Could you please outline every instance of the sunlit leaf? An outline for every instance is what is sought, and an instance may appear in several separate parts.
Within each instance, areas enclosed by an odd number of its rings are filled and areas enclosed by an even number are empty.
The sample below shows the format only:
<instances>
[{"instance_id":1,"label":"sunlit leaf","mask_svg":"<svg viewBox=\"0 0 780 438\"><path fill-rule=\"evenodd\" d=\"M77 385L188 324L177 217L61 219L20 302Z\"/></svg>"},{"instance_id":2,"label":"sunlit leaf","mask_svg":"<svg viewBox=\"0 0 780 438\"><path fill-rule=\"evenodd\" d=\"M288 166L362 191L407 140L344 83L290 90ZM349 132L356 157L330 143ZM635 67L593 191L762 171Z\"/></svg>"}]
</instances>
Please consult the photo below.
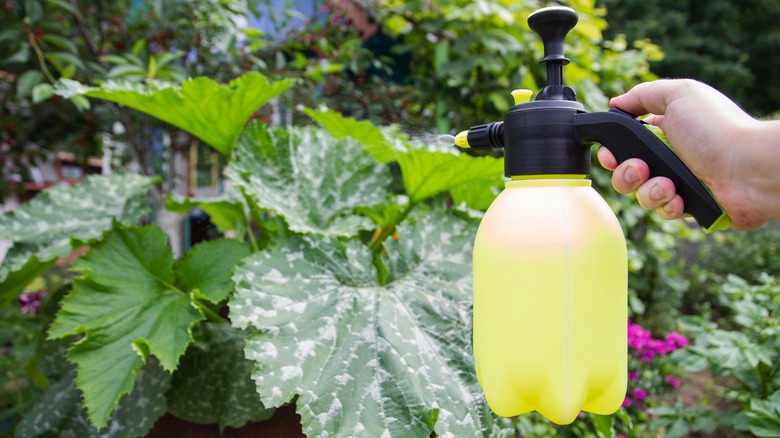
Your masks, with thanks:
<instances>
[{"instance_id":1,"label":"sunlit leaf","mask_svg":"<svg viewBox=\"0 0 780 438\"><path fill-rule=\"evenodd\" d=\"M176 126L200 138L224 155L229 156L243 127L252 114L272 98L288 89L293 84L293 80L283 80L271 82L264 76L256 72L250 72L232 81L227 85L221 85L210 79L203 77L187 80L181 86L153 81L147 84L129 82L107 81L99 87L90 87L71 80L60 80L55 90L57 94L67 97L77 94L111 101L133 108Z\"/></svg>"}]
</instances>

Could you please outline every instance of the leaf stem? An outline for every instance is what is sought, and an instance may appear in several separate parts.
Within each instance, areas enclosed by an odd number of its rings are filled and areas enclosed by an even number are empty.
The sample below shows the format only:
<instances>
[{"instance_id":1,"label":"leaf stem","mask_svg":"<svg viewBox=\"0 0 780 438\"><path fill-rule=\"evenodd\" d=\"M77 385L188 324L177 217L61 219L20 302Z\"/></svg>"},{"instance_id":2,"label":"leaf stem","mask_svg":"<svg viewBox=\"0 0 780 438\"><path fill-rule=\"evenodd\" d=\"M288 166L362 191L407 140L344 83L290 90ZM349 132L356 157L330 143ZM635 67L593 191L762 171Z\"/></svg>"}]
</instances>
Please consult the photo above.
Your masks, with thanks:
<instances>
[{"instance_id":1,"label":"leaf stem","mask_svg":"<svg viewBox=\"0 0 780 438\"><path fill-rule=\"evenodd\" d=\"M25 24L24 29L28 37L29 42L35 53L40 65L42 71L49 81L53 84L57 81L56 80L48 68L46 64L45 56L41 48L37 43L36 38L29 25Z\"/></svg>"},{"instance_id":2,"label":"leaf stem","mask_svg":"<svg viewBox=\"0 0 780 438\"><path fill-rule=\"evenodd\" d=\"M371 241L369 247L373 254L378 254L382 247L383 242L394 233L397 225L405 219L417 204L416 202L410 202L405 209L401 211L391 223L386 227L382 228L378 236Z\"/></svg>"},{"instance_id":3,"label":"leaf stem","mask_svg":"<svg viewBox=\"0 0 780 438\"><path fill-rule=\"evenodd\" d=\"M193 302L203 313L207 320L217 323L226 323L229 321L220 315L207 304L197 299L194 299Z\"/></svg>"},{"instance_id":4,"label":"leaf stem","mask_svg":"<svg viewBox=\"0 0 780 438\"><path fill-rule=\"evenodd\" d=\"M250 211L250 214L246 221L247 225L247 234L249 238L251 246L252 246L253 252L259 252L260 248L256 239L254 235L251 224L252 220L252 213L255 209L254 203L253 203L243 187L241 187L241 192Z\"/></svg>"}]
</instances>

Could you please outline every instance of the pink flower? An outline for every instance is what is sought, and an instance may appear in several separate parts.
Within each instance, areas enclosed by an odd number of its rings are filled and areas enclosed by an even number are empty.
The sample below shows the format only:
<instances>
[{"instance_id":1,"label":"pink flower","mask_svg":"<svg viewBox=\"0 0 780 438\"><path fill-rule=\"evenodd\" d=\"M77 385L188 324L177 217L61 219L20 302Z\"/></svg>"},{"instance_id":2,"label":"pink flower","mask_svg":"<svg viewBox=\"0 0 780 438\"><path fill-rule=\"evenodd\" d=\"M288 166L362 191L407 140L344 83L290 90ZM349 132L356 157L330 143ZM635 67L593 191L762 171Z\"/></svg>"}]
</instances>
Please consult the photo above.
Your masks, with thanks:
<instances>
[{"instance_id":1,"label":"pink flower","mask_svg":"<svg viewBox=\"0 0 780 438\"><path fill-rule=\"evenodd\" d=\"M622 434L617 434L615 438L626 438L626 436Z\"/></svg>"},{"instance_id":2,"label":"pink flower","mask_svg":"<svg viewBox=\"0 0 780 438\"><path fill-rule=\"evenodd\" d=\"M670 332L665 339L666 344L674 350L681 348L686 347L689 343L686 337L678 333L674 332Z\"/></svg>"},{"instance_id":3,"label":"pink flower","mask_svg":"<svg viewBox=\"0 0 780 438\"><path fill-rule=\"evenodd\" d=\"M637 400L640 401L644 400L648 397L645 391L639 388L635 388L632 392L633 397Z\"/></svg>"},{"instance_id":4,"label":"pink flower","mask_svg":"<svg viewBox=\"0 0 780 438\"><path fill-rule=\"evenodd\" d=\"M652 339L650 332L639 325L628 321L628 346L636 350L640 350L644 347L646 343Z\"/></svg>"},{"instance_id":5,"label":"pink flower","mask_svg":"<svg viewBox=\"0 0 780 438\"><path fill-rule=\"evenodd\" d=\"M20 305L20 312L22 313L37 314L39 310L40 306L41 300L45 293L43 290L38 292L28 293L23 293L18 296L18 301Z\"/></svg>"},{"instance_id":6,"label":"pink flower","mask_svg":"<svg viewBox=\"0 0 780 438\"><path fill-rule=\"evenodd\" d=\"M632 405L632 401L630 397L628 396L626 396L621 406L622 407L626 408L631 406Z\"/></svg>"},{"instance_id":7,"label":"pink flower","mask_svg":"<svg viewBox=\"0 0 780 438\"><path fill-rule=\"evenodd\" d=\"M681 382L678 378L672 375L667 375L665 381L671 386L676 388L680 386Z\"/></svg>"},{"instance_id":8,"label":"pink flower","mask_svg":"<svg viewBox=\"0 0 780 438\"><path fill-rule=\"evenodd\" d=\"M639 376L638 372L634 371L628 371L628 379L632 381L637 381L639 377Z\"/></svg>"}]
</instances>

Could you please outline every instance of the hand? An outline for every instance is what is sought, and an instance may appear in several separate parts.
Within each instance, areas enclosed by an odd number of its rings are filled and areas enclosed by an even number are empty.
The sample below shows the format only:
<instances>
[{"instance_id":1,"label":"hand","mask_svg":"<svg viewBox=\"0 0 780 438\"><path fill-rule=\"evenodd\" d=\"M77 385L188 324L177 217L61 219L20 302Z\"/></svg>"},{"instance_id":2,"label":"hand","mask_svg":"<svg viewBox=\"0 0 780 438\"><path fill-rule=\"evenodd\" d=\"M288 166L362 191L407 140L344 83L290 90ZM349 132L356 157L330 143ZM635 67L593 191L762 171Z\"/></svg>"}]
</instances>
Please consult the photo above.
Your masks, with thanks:
<instances>
[{"instance_id":1,"label":"hand","mask_svg":"<svg viewBox=\"0 0 780 438\"><path fill-rule=\"evenodd\" d=\"M652 114L644 120L661 128L678 156L711 191L715 198L731 217L733 229L753 229L770 220L780 218L780 123L756 121L720 92L702 83L691 80L659 80L638 85L627 93L611 100L610 105L634 114ZM674 219L682 216L685 207L671 180L664 177L650 178L648 165L640 159L629 159L619 165L610 151L602 146L597 153L601 166L613 171L612 184L619 193L637 192L637 199L644 208L653 209L663 218Z\"/></svg>"}]
</instances>

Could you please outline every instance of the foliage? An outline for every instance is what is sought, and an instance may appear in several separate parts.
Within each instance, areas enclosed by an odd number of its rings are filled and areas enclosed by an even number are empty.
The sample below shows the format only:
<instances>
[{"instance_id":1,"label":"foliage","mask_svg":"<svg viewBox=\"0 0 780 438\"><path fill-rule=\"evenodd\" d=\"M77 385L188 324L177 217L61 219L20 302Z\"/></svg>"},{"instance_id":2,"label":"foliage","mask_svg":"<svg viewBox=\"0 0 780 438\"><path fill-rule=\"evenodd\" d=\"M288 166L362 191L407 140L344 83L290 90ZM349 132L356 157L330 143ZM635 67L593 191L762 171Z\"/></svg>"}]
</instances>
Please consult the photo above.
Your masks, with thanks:
<instances>
[{"instance_id":1,"label":"foliage","mask_svg":"<svg viewBox=\"0 0 780 438\"><path fill-rule=\"evenodd\" d=\"M90 176L74 190L63 186L54 187L32 201L0 217L0 238L8 239L13 243L0 266L0 283L3 287L0 300L8 299L19 293L24 286L47 269L55 259L66 255L76 248L99 239L112 225L114 221L127 224L139 221L148 211L144 204L145 197L154 180L135 174L105 176ZM11 280L19 287L13 287ZM63 214L68 220L62 220Z\"/></svg>"},{"instance_id":2,"label":"foliage","mask_svg":"<svg viewBox=\"0 0 780 438\"><path fill-rule=\"evenodd\" d=\"M153 148L166 128L164 124L109 102L91 101L79 93L64 99L54 93L54 86L59 79L71 79L86 84L110 79L136 83L180 83L189 76L204 75L220 80L230 79L256 63L247 57L236 43L246 16L256 13L264 0L222 1L218 2L129 0L107 2L94 0L74 2L58 0L7 1L0 10L0 112L0 200L11 190L22 190L19 183L30 179L27 169L46 158L46 154L53 151L70 151L83 163L89 157L100 156L103 148L119 142L128 148L114 151L123 163L133 160L147 176L158 172L153 165L161 154ZM189 142L187 138L172 135L169 153ZM188 112L203 108L190 106Z\"/></svg>"},{"instance_id":3,"label":"foliage","mask_svg":"<svg viewBox=\"0 0 780 438\"><path fill-rule=\"evenodd\" d=\"M702 317L686 317L684 328L694 336L690 347L672 356L690 371L694 372L708 369L715 377L726 376L734 382L724 394L726 398L737 403L738 409L731 414L714 417L715 421L722 422L726 425L758 434L761 429L777 421L776 413L772 413L777 399L772 397L780 388L780 376L775 365L780 358L780 325L777 320L780 309L780 286L775 278L764 275L758 283L749 283L738 277L730 275L720 291L727 300L732 311L731 322L736 330L728 330Z\"/></svg>"},{"instance_id":4,"label":"foliage","mask_svg":"<svg viewBox=\"0 0 780 438\"><path fill-rule=\"evenodd\" d=\"M180 128L200 138L224 155L229 155L244 125L257 109L274 97L292 86L291 80L277 81L271 84L264 76L258 73L248 73L230 82L227 87L221 86L212 80L203 77L184 81L179 88L169 83L159 82L149 82L146 86L127 82L105 82L99 87L86 87L74 81L66 79L61 80L54 89L54 93L69 98L84 96L102 99L115 102L143 112ZM219 119L223 119L222 123L213 123Z\"/></svg>"},{"instance_id":5,"label":"foliage","mask_svg":"<svg viewBox=\"0 0 780 438\"><path fill-rule=\"evenodd\" d=\"M144 416L155 417L166 411L182 418L234 427L267 416L271 407L294 402L310 435L395 434L420 436L453 435L613 436L637 423L638 416L623 408L613 417L588 415L568 428L554 428L533 415L510 420L497 419L485 406L475 381L469 346L470 238L482 209L492 201L501 182L501 158L473 157L429 138L413 139L392 127L381 128L323 109L304 108L295 118L311 117L323 128L269 128L259 121L247 123L249 105L213 119L215 136L205 133L197 119L180 118L176 126L227 152L228 177L238 190L210 198L168 196L168 206L177 212L198 205L210 214L222 233L238 237L198 245L182 260L174 262L163 234L155 226L133 227L138 218L111 224L89 240L91 252L73 267L79 275L49 332L71 346L67 357L77 365L78 377L66 370L47 375L51 390L69 394L62 408L97 427L127 420L123 406L144 395L139 389L147 367L173 372ZM418 58L410 80L424 131L434 131L432 120L451 119L458 125L496 118L508 100L493 91L521 84L534 89L542 76L535 66L542 50L537 37L524 27L525 17L538 4L442 3L438 5L389 3L383 13L386 30L402 37L415 56L435 55L437 72L431 73ZM628 50L622 41L602 42L600 12L584 1L573 6L583 12L578 41L568 52L576 64L567 68L568 77L591 109L603 109L608 95L621 91L645 74L651 46ZM625 197L611 194L607 176L594 168L594 179L617 212L631 240L633 308L649 320L664 312L642 304L658 289L665 296L675 294L670 263L678 237L695 236L679 223L660 230L659 222ZM158 117L184 101L184 87L151 81L147 75L161 65L189 67L185 57L172 59L159 52L138 66L145 43L134 48L106 74L142 83L108 81L88 86L59 82L98 98L120 98ZM214 104L246 92L269 96L277 91L269 81L255 90L226 87L202 78L186 83L199 89L194 94ZM328 80L327 56L303 61L291 49L278 65L299 68L306 79L297 91ZM245 53L261 66L277 56L252 37ZM20 269L24 277L8 277L17 284L30 282L40 271ZM76 211L74 224L90 221L94 208ZM333 48L331 53L348 61L352 46ZM142 435L146 421L124 433ZM236 79L235 84L261 80L254 75ZM649 373L653 380L664 375L664 368ZM94 362L124 365L97 369ZM204 397L193 393L193 387L202 385ZM40 394L47 384L33 382ZM63 191L80 194L81 186ZM67 430L71 423L50 426ZM368 92L374 79L358 92ZM755 405L758 416L767 406ZM94 186L82 196L93 197ZM28 416L23 424L38 424ZM23 224L34 231L36 222ZM167 78L178 80L173 69ZM49 355L62 358L62 350Z\"/></svg>"},{"instance_id":6,"label":"foliage","mask_svg":"<svg viewBox=\"0 0 780 438\"><path fill-rule=\"evenodd\" d=\"M772 54L780 42L780 38L775 31L775 25L780 15L780 6L772 0L755 0L747 3L739 0L722 0L706 2L667 0L655 2L615 0L599 0L607 9L607 20L613 25L607 32L613 39L619 34L625 34L628 41L651 40L663 49L665 56L663 60L653 60L651 70L662 77L692 77L706 82L730 96L748 111L758 116L764 116L777 111L780 92L777 83L780 64Z\"/></svg>"}]
</instances>

